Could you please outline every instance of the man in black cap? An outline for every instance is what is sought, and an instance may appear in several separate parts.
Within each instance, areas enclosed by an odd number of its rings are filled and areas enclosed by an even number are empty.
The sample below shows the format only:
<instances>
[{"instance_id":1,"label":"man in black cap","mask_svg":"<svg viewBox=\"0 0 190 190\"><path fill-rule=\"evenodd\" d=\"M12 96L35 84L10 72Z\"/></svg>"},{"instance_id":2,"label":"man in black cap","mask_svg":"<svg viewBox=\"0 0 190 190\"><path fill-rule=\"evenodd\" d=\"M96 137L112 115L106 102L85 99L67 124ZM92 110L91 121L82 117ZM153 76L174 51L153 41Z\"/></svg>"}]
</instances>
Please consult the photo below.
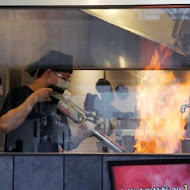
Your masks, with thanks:
<instances>
[{"instance_id":1,"label":"man in black cap","mask_svg":"<svg viewBox=\"0 0 190 190\"><path fill-rule=\"evenodd\" d=\"M10 151L13 147L16 139L21 139L23 142L23 152L57 152L61 150L67 151L77 147L79 144L86 136L85 132L81 129L76 136L72 137L70 129L68 125L67 118L64 114L59 112L57 109L57 104L58 100L51 96L52 91L53 90L47 87L51 84L66 89L73 71L73 67L72 56L63 53L55 50L51 50L43 56L36 62L30 64L26 70L32 77L36 76L37 78L33 83L28 85L12 89L8 94L6 98L0 114L3 118L3 114L10 114L11 110L14 113L15 109L19 109L23 112L20 116L20 123L16 122L14 127L14 125L9 126L9 129L4 129L5 132L7 132L5 146L5 151ZM21 125L17 125L21 123Z\"/></svg>"}]
</instances>

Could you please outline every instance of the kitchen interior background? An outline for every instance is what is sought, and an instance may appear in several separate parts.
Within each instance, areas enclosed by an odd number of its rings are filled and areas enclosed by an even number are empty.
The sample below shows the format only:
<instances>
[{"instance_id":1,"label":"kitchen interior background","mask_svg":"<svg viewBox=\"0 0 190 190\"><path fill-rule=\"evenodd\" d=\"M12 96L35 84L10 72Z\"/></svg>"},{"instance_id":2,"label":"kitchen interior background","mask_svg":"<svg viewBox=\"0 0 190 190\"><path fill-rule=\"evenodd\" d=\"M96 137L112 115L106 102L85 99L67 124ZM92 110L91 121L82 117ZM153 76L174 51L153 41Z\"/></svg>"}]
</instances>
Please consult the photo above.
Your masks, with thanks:
<instances>
[{"instance_id":1,"label":"kitchen interior background","mask_svg":"<svg viewBox=\"0 0 190 190\"><path fill-rule=\"evenodd\" d=\"M0 75L2 81L3 89L3 93L0 97L0 107L6 95L10 88L30 83L33 80L23 70L26 65L38 59L45 53L51 49L59 50L69 54L73 55L74 65L74 71L69 89L72 95L73 101L77 102L83 109L87 92L88 93L99 95L95 87L97 81L101 78L105 78L111 83L113 90L119 85L124 85L128 90L128 95L124 100L120 101L115 91L113 104L122 112L134 112L134 117L125 122L126 129L136 129L139 125L140 116L137 107L137 88L144 77L150 70L146 71L144 70L151 62L156 49L159 55L160 62L163 62L162 69L154 72L159 74L174 71L175 79L175 83L184 83L184 80L189 81L188 77L183 77L188 75L189 63L190 58L188 48L188 29L189 20L187 19L189 14L184 14L184 10L180 11L165 9L158 9L154 10L148 9L138 9L126 10L126 15L122 17L123 13L118 14L122 22L117 26L114 19L106 21L107 16L106 12L102 18L97 13L92 10L87 10L56 8L48 8L36 9L32 8L6 9L0 9L0 40L1 44L0 49L1 64ZM97 152L98 140L93 137L85 140L76 151L83 152ZM149 81L156 80L148 86L160 84L155 74L148 77ZM126 148L133 152L134 138L134 134L129 134L133 137ZM139 20L139 24L136 29L132 27L133 20L130 15L135 15L134 19ZM127 19L131 27L122 26L123 18ZM4 134L1 133L0 142L0 147L4 147ZM73 133L77 131L74 123L70 121ZM165 51L173 52L165 58ZM160 44L167 46L163 52ZM111 13L117 18L117 11ZM118 138L114 133L112 138ZM127 106L121 107L122 102ZM116 120L116 126L120 122ZM167 84L173 86L172 82ZM146 33L142 30L146 28ZM181 101L186 103L186 99ZM180 106L179 108L179 118L180 116ZM186 9L185 13L189 13ZM145 27L139 28L144 25Z\"/></svg>"}]
</instances>

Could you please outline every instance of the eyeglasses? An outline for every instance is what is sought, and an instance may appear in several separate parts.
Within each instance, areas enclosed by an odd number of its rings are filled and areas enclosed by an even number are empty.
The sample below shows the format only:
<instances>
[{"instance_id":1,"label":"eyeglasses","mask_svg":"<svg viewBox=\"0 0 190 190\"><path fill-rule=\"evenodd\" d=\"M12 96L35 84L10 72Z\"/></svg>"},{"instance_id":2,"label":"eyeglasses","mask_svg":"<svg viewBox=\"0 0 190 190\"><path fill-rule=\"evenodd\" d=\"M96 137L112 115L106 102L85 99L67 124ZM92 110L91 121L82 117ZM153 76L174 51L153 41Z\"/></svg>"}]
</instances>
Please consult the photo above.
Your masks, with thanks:
<instances>
[{"instance_id":1,"label":"eyeglasses","mask_svg":"<svg viewBox=\"0 0 190 190\"><path fill-rule=\"evenodd\" d=\"M69 78L58 73L54 71L53 72L55 75L63 80L64 80L68 82L70 82L70 79Z\"/></svg>"}]
</instances>

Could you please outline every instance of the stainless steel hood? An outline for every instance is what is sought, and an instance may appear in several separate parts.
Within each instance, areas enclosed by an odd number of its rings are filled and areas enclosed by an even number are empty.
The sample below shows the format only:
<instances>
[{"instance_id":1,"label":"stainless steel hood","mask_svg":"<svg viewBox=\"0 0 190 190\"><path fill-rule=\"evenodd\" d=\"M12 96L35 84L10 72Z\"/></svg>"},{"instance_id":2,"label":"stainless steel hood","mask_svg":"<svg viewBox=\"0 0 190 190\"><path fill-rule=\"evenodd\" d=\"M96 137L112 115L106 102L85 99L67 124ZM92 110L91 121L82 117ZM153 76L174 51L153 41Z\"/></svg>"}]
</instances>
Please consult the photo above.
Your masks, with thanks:
<instances>
[{"instance_id":1,"label":"stainless steel hood","mask_svg":"<svg viewBox=\"0 0 190 190\"><path fill-rule=\"evenodd\" d=\"M75 69L144 69L149 64L154 51L154 47L160 47L156 42L164 44L177 52L172 54L171 59L167 59L162 69L177 69L190 68L190 56L184 56L189 54L190 41L189 22L189 9L164 9L156 8L147 9L141 8L125 9L121 8L113 9L89 9L74 8L70 9L62 8L31 8L4 8L0 9L0 40L1 44L0 49L0 55L1 59L0 66L10 67L14 67L18 66L22 68L29 63L39 59L43 54L51 49L55 49L73 55Z\"/></svg>"},{"instance_id":2,"label":"stainless steel hood","mask_svg":"<svg viewBox=\"0 0 190 190\"><path fill-rule=\"evenodd\" d=\"M140 36L161 44L163 44L178 53L184 55L190 55L190 29L189 31L190 25L190 8L183 9L185 8L179 8L177 9L173 8L171 9L88 9L82 10L85 12L111 24L115 25L123 29L127 30Z\"/></svg>"}]
</instances>

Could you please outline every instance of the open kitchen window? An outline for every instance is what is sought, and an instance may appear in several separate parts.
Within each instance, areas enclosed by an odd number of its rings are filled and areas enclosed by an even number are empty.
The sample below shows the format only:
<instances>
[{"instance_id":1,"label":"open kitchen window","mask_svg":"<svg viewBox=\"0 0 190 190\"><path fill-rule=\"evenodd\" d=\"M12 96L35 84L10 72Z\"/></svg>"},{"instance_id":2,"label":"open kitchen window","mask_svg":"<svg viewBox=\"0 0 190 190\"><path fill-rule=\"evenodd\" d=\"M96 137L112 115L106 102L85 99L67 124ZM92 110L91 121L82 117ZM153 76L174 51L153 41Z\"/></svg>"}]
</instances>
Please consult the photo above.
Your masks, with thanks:
<instances>
[{"instance_id":1,"label":"open kitchen window","mask_svg":"<svg viewBox=\"0 0 190 190\"><path fill-rule=\"evenodd\" d=\"M12 89L32 84L36 77L30 77L24 70L29 64L40 60L43 55L51 51L60 51L73 57L73 72L67 91L54 88L54 97L58 100L56 105L46 107L34 105L34 111L38 112L38 116L29 117L15 129L5 135L1 132L0 145L3 152L4 146L6 151L13 152L17 151L28 152L62 152L113 153L183 153L190 152L190 117L189 113L190 103L190 17L190 8L153 7L119 8L110 9L80 8L48 7L34 8L13 7L0 9L0 74L2 90L0 97L0 108L4 111L3 103L8 92ZM12 99L6 103L20 100L16 92ZM22 100L23 93L18 95ZM11 103L17 105L21 103Z\"/></svg>"}]
</instances>

